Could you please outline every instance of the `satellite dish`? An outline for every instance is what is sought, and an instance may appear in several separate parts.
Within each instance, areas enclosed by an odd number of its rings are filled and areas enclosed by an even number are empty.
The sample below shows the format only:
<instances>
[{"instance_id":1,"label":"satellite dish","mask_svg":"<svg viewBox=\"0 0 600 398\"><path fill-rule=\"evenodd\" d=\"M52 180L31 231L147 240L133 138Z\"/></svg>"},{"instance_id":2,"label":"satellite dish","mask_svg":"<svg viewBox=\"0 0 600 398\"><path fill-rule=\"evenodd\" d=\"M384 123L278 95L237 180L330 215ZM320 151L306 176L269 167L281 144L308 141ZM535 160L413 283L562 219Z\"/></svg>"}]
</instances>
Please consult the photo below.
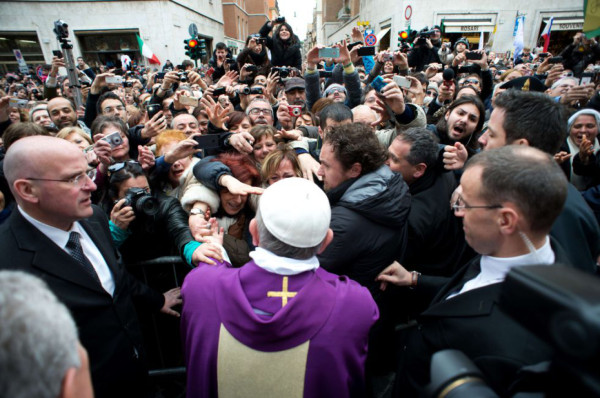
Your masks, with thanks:
<instances>
[{"instance_id":1,"label":"satellite dish","mask_svg":"<svg viewBox=\"0 0 600 398\"><path fill-rule=\"evenodd\" d=\"M188 31L190 35L190 36L195 37L198 33L198 29L195 23L191 23L189 26Z\"/></svg>"}]
</instances>

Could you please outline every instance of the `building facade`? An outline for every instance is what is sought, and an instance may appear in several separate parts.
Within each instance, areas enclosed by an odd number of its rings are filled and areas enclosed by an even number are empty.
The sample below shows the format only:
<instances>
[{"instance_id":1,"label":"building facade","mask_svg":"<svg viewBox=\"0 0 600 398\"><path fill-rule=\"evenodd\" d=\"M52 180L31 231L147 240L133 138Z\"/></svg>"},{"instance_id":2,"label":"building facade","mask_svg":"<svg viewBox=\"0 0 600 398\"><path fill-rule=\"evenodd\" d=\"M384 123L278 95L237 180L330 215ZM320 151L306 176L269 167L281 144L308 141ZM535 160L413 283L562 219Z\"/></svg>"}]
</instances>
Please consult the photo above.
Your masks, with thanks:
<instances>
[{"instance_id":1,"label":"building facade","mask_svg":"<svg viewBox=\"0 0 600 398\"><path fill-rule=\"evenodd\" d=\"M381 49L389 48L395 51L398 47L398 33L408 28L415 30L444 24L443 38L453 43L460 37L467 37L472 47L476 48L483 34L484 44L488 44L493 32L496 28L490 50L497 52L513 51L513 33L517 16L525 15L524 36L525 46L535 47L546 22L550 17L554 17L550 46L550 51L556 53L570 42L576 32L581 30L583 25L583 10L581 2L572 0L518 0L500 5L489 0L477 1L450 2L443 0L418 1L414 0L333 0L319 0L315 12L315 20L321 19L321 23L316 27L316 43L329 45L348 38L353 27L367 22L377 38L377 46Z\"/></svg>"},{"instance_id":2,"label":"building facade","mask_svg":"<svg viewBox=\"0 0 600 398\"><path fill-rule=\"evenodd\" d=\"M100 2L93 1L62 1L58 2L38 0L34 2L24 1L0 2L0 71L16 70L16 60L12 50L20 49L28 65L50 63L55 50L61 50L54 31L54 21L61 19L69 25L69 38L73 45L73 53L75 57L82 56L91 65L111 63L119 65L121 55L127 55L135 62L146 63L140 53L136 33L149 46L163 65L167 59L176 64L181 63L185 58L184 40L191 38L188 29L191 22L198 26L198 36L207 40L208 57L212 54L214 43L223 40L223 8L220 0L139 0Z\"/></svg>"}]
</instances>

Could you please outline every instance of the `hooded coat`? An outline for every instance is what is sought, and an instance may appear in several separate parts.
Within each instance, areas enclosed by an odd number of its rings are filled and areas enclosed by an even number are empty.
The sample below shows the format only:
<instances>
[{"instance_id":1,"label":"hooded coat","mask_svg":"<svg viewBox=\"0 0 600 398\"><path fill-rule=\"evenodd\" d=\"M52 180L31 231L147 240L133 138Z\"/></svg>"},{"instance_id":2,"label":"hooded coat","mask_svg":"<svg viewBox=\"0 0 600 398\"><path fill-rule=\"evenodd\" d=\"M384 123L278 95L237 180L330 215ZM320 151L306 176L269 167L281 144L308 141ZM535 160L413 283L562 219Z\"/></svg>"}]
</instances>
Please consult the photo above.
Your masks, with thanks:
<instances>
[{"instance_id":1,"label":"hooded coat","mask_svg":"<svg viewBox=\"0 0 600 398\"><path fill-rule=\"evenodd\" d=\"M369 289L376 301L381 293L379 283L375 281L376 276L396 259L398 254L404 251L406 241L407 223L410 206L410 195L408 187L401 174L393 172L384 164L377 170L357 178L348 180L327 193L332 209L330 228L334 231L333 241L319 256L320 265L329 272L341 275L346 275Z\"/></svg>"}]
</instances>

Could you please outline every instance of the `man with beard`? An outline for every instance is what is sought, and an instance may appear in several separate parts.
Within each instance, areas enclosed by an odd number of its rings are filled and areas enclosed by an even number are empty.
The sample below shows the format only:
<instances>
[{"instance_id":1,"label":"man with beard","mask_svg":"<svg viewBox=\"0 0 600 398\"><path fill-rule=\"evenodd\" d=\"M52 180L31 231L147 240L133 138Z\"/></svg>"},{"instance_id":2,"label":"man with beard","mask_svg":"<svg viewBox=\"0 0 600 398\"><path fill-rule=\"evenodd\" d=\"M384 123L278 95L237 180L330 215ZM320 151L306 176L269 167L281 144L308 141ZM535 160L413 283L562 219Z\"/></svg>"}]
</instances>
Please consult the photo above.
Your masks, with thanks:
<instances>
[{"instance_id":1,"label":"man with beard","mask_svg":"<svg viewBox=\"0 0 600 398\"><path fill-rule=\"evenodd\" d=\"M91 136L91 132L84 122L78 120L76 110L73 104L68 99L61 97L55 97L48 102L47 109L49 115L52 121L59 130L66 127L79 127Z\"/></svg>"},{"instance_id":2,"label":"man with beard","mask_svg":"<svg viewBox=\"0 0 600 398\"><path fill-rule=\"evenodd\" d=\"M293 105L299 105L305 108L306 102L306 87L304 79L296 77L294 77L285 82L285 92L288 104Z\"/></svg>"},{"instance_id":3,"label":"man with beard","mask_svg":"<svg viewBox=\"0 0 600 398\"><path fill-rule=\"evenodd\" d=\"M407 221L410 205L410 194L401 174L392 172L386 164L387 150L380 143L369 127L359 123L347 123L332 128L323 138L318 175L322 177L324 188L332 207L330 228L334 231L333 242L318 256L320 264L325 270L340 275L346 275L369 289L380 310L380 321L374 325L370 335L369 354L367 360L367 378L372 381L372 376L385 374L393 364L393 356L389 355L389 349L393 336L393 326L391 321L393 309L378 288L375 278L387 265L404 252L406 244Z\"/></svg>"},{"instance_id":4,"label":"man with beard","mask_svg":"<svg viewBox=\"0 0 600 398\"><path fill-rule=\"evenodd\" d=\"M453 101L443 118L435 125L431 124L426 127L440 139L440 144L453 146L457 141L465 146L469 154L469 157L475 154L478 147L477 136L481 131L484 123L485 109L483 104L480 99L474 96L464 96Z\"/></svg>"}]
</instances>

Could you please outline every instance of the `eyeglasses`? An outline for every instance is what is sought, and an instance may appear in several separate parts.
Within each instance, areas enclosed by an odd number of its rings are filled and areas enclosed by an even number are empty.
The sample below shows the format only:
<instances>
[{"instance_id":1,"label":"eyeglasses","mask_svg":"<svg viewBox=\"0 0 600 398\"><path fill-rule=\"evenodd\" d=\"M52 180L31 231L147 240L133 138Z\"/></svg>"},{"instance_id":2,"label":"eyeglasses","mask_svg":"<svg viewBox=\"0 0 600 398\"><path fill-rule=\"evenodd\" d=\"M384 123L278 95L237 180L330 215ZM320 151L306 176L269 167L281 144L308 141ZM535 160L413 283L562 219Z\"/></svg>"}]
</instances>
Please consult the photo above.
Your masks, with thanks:
<instances>
[{"instance_id":1,"label":"eyeglasses","mask_svg":"<svg viewBox=\"0 0 600 398\"><path fill-rule=\"evenodd\" d=\"M462 85L472 84L476 84L479 85L479 80L475 79L466 79L464 80Z\"/></svg>"},{"instance_id":2,"label":"eyeglasses","mask_svg":"<svg viewBox=\"0 0 600 398\"><path fill-rule=\"evenodd\" d=\"M329 94L340 93L344 93L344 90L340 88L334 88L328 91L328 96Z\"/></svg>"},{"instance_id":3,"label":"eyeglasses","mask_svg":"<svg viewBox=\"0 0 600 398\"><path fill-rule=\"evenodd\" d=\"M425 93L429 96L436 96L439 94L434 90L429 90Z\"/></svg>"},{"instance_id":4,"label":"eyeglasses","mask_svg":"<svg viewBox=\"0 0 600 398\"><path fill-rule=\"evenodd\" d=\"M86 173L82 173L75 176L65 179L55 179L33 178L25 178L26 180L39 181L43 181L62 182L67 183L74 186L79 188L83 187L88 180L87 179L88 175Z\"/></svg>"},{"instance_id":5,"label":"eyeglasses","mask_svg":"<svg viewBox=\"0 0 600 398\"><path fill-rule=\"evenodd\" d=\"M266 115L271 115L272 113L272 109L266 109L256 108L252 108L249 112L250 115L257 115L261 114Z\"/></svg>"},{"instance_id":6,"label":"eyeglasses","mask_svg":"<svg viewBox=\"0 0 600 398\"><path fill-rule=\"evenodd\" d=\"M458 196L455 202L451 204L451 209L455 212L456 212L468 209L496 209L503 208L503 206L498 204L494 205L478 205L480 206L474 205L472 206L467 204L462 197Z\"/></svg>"}]
</instances>

